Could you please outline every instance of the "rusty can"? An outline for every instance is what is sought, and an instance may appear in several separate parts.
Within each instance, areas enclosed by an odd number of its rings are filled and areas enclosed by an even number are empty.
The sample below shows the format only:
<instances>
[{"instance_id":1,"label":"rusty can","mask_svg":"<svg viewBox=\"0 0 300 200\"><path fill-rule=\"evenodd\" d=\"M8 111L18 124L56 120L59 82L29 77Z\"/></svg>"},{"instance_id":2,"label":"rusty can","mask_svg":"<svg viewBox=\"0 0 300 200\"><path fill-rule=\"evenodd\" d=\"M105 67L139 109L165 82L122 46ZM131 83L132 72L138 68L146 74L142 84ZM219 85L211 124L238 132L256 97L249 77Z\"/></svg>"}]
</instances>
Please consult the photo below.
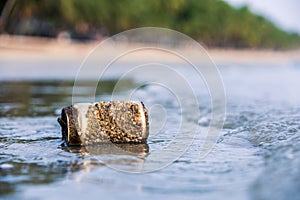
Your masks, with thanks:
<instances>
[{"instance_id":1,"label":"rusty can","mask_svg":"<svg viewBox=\"0 0 300 200\"><path fill-rule=\"evenodd\" d=\"M68 145L78 145L83 146L109 142L118 143L145 143L148 137L149 133L148 113L147 110L142 102L130 101L101 101L94 103L79 103L66 107L62 109L61 116L58 121L61 126L62 138L66 143Z\"/></svg>"}]
</instances>

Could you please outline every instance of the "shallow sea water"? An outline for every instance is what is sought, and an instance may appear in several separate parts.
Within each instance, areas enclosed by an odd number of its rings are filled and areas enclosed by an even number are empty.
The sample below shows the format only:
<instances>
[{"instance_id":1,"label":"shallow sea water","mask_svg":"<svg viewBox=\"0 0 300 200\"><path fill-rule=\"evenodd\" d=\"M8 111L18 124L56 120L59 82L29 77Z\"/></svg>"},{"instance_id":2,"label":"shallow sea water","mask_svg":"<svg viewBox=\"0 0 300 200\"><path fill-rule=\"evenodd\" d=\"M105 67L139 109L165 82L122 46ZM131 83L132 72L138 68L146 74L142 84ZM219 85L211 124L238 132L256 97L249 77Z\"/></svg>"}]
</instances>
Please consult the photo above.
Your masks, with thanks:
<instances>
[{"instance_id":1,"label":"shallow sea water","mask_svg":"<svg viewBox=\"0 0 300 200\"><path fill-rule=\"evenodd\" d=\"M56 120L60 113L62 107L70 105L72 100L73 83L69 78L56 80L45 77L31 81L8 78L0 82L0 197L6 199L37 199L110 198L130 199L134 198L155 199L218 199L222 198L239 199L299 199L300 193L300 67L295 63L271 66L259 64L240 65L227 63L219 66L227 97L226 120L222 131L210 153L204 159L199 159L199 150L201 146L201 130L207 130L211 110L207 93L197 90L197 98L202 99L199 106L201 116L190 114L190 121L198 126L200 131L189 148L177 160L161 169L148 173L136 174L114 170L119 168L131 170L139 167L147 160L147 156L125 155L115 154L106 147L98 147L96 155L89 154L86 149L62 146L60 128ZM138 94L149 105L159 104L167 108L169 122L161 129L155 125L160 119L152 119L151 130L159 130L157 134L151 134L146 147L126 147L149 154L169 144L174 136L171 130L175 129L179 115L177 104L173 102L174 97L163 89L152 86L141 87ZM101 86L96 92L96 100L107 100L117 80L112 77L102 81ZM136 77L132 79L123 80L124 91L130 91L140 80ZM83 91L89 91L89 81L80 82ZM117 91L121 97L123 91ZM3 63L0 69L5 69ZM186 69L185 74L191 73Z\"/></svg>"}]
</instances>

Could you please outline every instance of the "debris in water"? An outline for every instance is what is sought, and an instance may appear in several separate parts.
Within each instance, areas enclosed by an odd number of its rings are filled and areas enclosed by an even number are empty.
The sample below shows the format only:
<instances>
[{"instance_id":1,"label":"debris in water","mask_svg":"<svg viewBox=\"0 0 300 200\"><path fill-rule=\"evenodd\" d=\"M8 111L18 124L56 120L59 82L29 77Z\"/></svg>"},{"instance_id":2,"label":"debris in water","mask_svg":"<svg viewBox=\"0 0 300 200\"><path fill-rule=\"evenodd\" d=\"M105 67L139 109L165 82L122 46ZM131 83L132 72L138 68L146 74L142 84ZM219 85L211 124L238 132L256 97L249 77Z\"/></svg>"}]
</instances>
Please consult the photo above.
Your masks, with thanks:
<instances>
[{"instance_id":1,"label":"debris in water","mask_svg":"<svg viewBox=\"0 0 300 200\"><path fill-rule=\"evenodd\" d=\"M69 145L79 145L83 146L88 145L111 142L116 143L145 143L149 134L148 114L147 110L142 102L126 101L103 101L95 103L80 103L69 106L62 109L61 116L58 121L62 129L62 139Z\"/></svg>"}]
</instances>

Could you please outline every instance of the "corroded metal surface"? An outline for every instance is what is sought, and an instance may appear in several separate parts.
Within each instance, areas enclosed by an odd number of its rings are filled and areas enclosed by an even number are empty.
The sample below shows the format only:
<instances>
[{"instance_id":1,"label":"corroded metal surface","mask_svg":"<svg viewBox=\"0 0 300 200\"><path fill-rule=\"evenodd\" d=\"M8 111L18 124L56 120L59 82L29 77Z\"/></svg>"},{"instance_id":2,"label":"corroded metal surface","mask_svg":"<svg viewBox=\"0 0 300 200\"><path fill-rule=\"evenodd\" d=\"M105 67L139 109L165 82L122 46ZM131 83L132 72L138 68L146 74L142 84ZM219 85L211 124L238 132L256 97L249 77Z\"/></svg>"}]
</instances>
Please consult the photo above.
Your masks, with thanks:
<instances>
[{"instance_id":1,"label":"corroded metal surface","mask_svg":"<svg viewBox=\"0 0 300 200\"><path fill-rule=\"evenodd\" d=\"M102 101L103 102L91 103L78 103L62 109L61 118L57 119L62 128L62 139L69 145L88 145L111 142L118 143L145 143L149 133L148 114L143 102L123 101L110 101L106 102Z\"/></svg>"}]
</instances>

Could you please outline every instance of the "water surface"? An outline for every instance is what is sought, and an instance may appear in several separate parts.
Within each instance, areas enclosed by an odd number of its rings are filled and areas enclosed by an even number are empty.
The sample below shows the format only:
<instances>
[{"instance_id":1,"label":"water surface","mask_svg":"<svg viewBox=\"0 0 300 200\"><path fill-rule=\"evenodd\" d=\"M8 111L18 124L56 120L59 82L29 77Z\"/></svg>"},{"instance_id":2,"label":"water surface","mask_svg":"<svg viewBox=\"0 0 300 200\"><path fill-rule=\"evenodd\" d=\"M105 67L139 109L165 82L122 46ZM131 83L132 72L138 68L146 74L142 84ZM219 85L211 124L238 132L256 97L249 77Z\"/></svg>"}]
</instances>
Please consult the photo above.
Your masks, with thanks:
<instances>
[{"instance_id":1,"label":"water surface","mask_svg":"<svg viewBox=\"0 0 300 200\"><path fill-rule=\"evenodd\" d=\"M251 64L245 65L229 64L219 65L227 96L227 114L224 127L211 152L203 159L199 159L199 149L201 147L201 130L192 144L178 160L162 169L149 173L135 174L123 172L113 169L113 167L127 169L138 168L147 160L147 156L133 155L117 155L103 147L97 149L97 155L92 155L82 148L70 148L62 146L60 128L56 120L60 113L61 108L72 104L73 79L60 77L58 80L43 78L32 81L13 79L8 79L0 83L0 193L3 198L43 199L64 198L110 198L130 199L136 197L148 199L162 198L179 199L218 199L226 197L233 199L298 199L300 194L300 96L299 92L300 78L300 68L293 63L284 65L261 65ZM167 108L168 122L160 131L160 126L155 126L160 119L152 119L152 129L158 133L150 135L147 147L123 147L133 149L147 155L169 144L175 134L171 130L175 129L180 114L174 96L163 89L152 86L146 86L139 89L137 95L149 105L159 104ZM208 94L197 89L197 98L201 99L199 107L200 116L190 112L190 121L198 126L200 130L206 129L209 123L211 109ZM117 80L109 78L102 81L102 85L96 90L96 100L108 100ZM125 81L123 90L116 93L120 95L125 91L130 91L140 81L138 77ZM84 91L90 90L88 81L81 81L82 97L86 97ZM192 73L187 69L184 73ZM194 81L192 75L189 81Z\"/></svg>"}]
</instances>

